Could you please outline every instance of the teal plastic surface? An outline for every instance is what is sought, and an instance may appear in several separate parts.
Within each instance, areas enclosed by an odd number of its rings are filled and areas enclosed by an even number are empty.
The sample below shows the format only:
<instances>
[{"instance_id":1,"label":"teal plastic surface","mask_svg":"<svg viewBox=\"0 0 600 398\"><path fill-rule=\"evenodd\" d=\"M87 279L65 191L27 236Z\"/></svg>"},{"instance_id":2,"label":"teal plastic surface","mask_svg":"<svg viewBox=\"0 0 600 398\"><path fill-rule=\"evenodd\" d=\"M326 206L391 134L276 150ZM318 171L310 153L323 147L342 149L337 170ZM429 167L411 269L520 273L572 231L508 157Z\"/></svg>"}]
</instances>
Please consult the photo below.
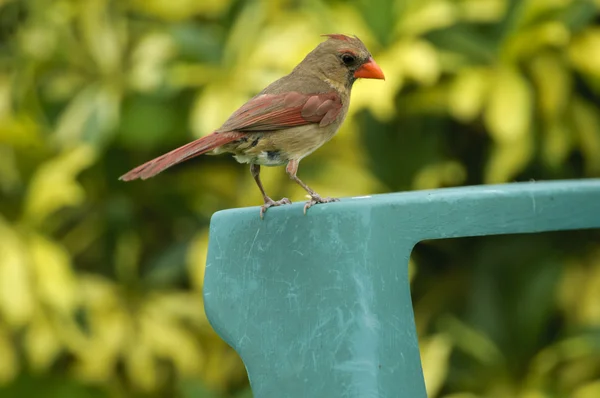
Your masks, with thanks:
<instances>
[{"instance_id":1,"label":"teal plastic surface","mask_svg":"<svg viewBox=\"0 0 600 398\"><path fill-rule=\"evenodd\" d=\"M259 207L228 210L216 213L211 220L209 249L204 285L205 310L212 326L239 354L246 366L255 398L345 397L368 398L426 398L408 279L408 262L412 247L421 240L487 235L595 228L600 228L600 179L550 182L520 183L400 193L344 199L340 202L314 206L303 216L302 203L269 209L264 220L259 219Z\"/></svg>"}]
</instances>

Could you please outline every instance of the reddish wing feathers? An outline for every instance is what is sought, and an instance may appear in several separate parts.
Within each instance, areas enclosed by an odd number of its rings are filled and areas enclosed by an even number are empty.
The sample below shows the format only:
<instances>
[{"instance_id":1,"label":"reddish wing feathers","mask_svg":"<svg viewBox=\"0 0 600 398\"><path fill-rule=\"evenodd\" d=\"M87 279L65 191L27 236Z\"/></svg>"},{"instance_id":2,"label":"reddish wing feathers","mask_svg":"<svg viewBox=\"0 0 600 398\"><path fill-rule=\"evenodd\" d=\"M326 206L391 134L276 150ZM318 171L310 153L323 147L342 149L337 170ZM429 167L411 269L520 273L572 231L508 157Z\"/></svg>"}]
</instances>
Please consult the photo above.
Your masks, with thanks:
<instances>
[{"instance_id":1,"label":"reddish wing feathers","mask_svg":"<svg viewBox=\"0 0 600 398\"><path fill-rule=\"evenodd\" d=\"M318 122L321 126L326 126L335 120L341 109L342 105L339 95L334 92L329 93L309 95L295 92L284 94L264 94L252 99L235 112L231 116L218 131L271 131Z\"/></svg>"},{"instance_id":2,"label":"reddish wing feathers","mask_svg":"<svg viewBox=\"0 0 600 398\"><path fill-rule=\"evenodd\" d=\"M299 126L317 122L322 127L332 123L340 113L342 105L339 95L334 92L322 94L309 95L295 92L284 94L266 94L253 98L231 115L221 128L211 135L199 139L187 144L135 168L119 178L125 181L149 178L172 166L194 157L210 151L218 147L243 137L245 132L259 131L260 132L275 131L290 127Z\"/></svg>"},{"instance_id":3,"label":"reddish wing feathers","mask_svg":"<svg viewBox=\"0 0 600 398\"><path fill-rule=\"evenodd\" d=\"M194 157L210 151L215 148L243 137L243 133L227 132L215 133L198 139L156 158L137 167L119 178L121 180L128 181L140 178L143 180L149 178L174 165Z\"/></svg>"}]
</instances>

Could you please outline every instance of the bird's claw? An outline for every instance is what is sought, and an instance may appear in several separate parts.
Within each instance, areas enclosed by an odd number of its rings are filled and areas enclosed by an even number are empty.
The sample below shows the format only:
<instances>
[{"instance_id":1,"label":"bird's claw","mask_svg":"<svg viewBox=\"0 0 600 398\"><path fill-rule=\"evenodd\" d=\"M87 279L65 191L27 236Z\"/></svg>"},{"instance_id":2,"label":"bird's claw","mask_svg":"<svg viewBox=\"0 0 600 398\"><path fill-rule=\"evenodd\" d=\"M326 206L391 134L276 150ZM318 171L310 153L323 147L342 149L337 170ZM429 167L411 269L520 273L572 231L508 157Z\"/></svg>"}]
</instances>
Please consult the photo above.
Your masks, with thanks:
<instances>
[{"instance_id":1,"label":"bird's claw","mask_svg":"<svg viewBox=\"0 0 600 398\"><path fill-rule=\"evenodd\" d=\"M324 197L324 198L317 194L315 194L310 196L310 200L305 203L304 210L304 214L306 215L307 210L311 207L316 204L323 203L327 203L336 202L340 200L338 198Z\"/></svg>"},{"instance_id":2,"label":"bird's claw","mask_svg":"<svg viewBox=\"0 0 600 398\"><path fill-rule=\"evenodd\" d=\"M264 215L268 208L273 207L289 204L293 204L292 203L288 198L283 198L277 201L272 200L271 198L267 198L266 200L265 198L265 203L261 206L260 213L260 218L264 220Z\"/></svg>"}]
</instances>

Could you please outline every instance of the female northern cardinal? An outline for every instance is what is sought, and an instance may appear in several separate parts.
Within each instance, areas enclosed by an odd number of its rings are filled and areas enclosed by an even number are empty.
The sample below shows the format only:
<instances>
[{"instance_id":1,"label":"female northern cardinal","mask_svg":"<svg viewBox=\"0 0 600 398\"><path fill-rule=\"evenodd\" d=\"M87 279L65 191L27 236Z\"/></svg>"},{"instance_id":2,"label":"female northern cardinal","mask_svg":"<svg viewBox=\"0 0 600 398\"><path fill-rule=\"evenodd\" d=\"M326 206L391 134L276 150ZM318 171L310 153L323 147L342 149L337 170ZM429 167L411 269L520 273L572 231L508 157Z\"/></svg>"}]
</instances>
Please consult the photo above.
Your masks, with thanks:
<instances>
[{"instance_id":1,"label":"female northern cardinal","mask_svg":"<svg viewBox=\"0 0 600 398\"><path fill-rule=\"evenodd\" d=\"M269 207L292 203L287 197L275 202L266 193L259 178L260 166L279 166L287 163L286 171L289 176L307 191L311 199L304 205L304 212L314 204L331 202L339 199L320 196L296 176L299 162L333 137L342 123L348 110L352 85L357 78L384 79L384 74L360 39L339 34L329 34L327 40L319 45L289 74L274 82L232 114L222 126L210 135L198 139L137 167L119 178L123 180L147 179L176 164L205 153L217 154L229 152L239 163L249 163L251 172L264 198L260 213L261 218Z\"/></svg>"}]
</instances>

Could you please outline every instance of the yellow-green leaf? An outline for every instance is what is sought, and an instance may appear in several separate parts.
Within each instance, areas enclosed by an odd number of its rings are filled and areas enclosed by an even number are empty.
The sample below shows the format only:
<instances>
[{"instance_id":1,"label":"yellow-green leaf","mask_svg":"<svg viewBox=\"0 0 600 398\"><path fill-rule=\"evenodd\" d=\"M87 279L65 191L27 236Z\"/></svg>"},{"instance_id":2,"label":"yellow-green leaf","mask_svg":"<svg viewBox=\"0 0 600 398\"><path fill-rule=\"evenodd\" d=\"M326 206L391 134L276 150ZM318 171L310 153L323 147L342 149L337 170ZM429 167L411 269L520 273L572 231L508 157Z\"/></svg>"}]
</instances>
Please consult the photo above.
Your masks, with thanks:
<instances>
[{"instance_id":1,"label":"yellow-green leaf","mask_svg":"<svg viewBox=\"0 0 600 398\"><path fill-rule=\"evenodd\" d=\"M531 122L532 110L532 97L529 85L524 78L516 69L506 66L502 66L495 73L488 97L488 105L485 111L485 122L494 140L500 143L515 143L523 139L529 132Z\"/></svg>"},{"instance_id":2,"label":"yellow-green leaf","mask_svg":"<svg viewBox=\"0 0 600 398\"><path fill-rule=\"evenodd\" d=\"M562 166L573 147L573 132L571 128L563 123L565 121L559 120L560 121L551 122L549 126L545 126L542 144L542 155L546 164L555 169Z\"/></svg>"},{"instance_id":3,"label":"yellow-green leaf","mask_svg":"<svg viewBox=\"0 0 600 398\"><path fill-rule=\"evenodd\" d=\"M33 235L28 241L28 247L30 252L34 275L35 275L37 295L44 303L60 313L67 314L71 313L75 308L78 303L77 288L77 282L72 270L69 256L65 249L44 237L37 235Z\"/></svg>"},{"instance_id":4,"label":"yellow-green leaf","mask_svg":"<svg viewBox=\"0 0 600 398\"><path fill-rule=\"evenodd\" d=\"M506 12L507 4L506 0L458 0L458 4L461 20L472 22L493 22L501 20L504 16Z\"/></svg>"},{"instance_id":5,"label":"yellow-green leaf","mask_svg":"<svg viewBox=\"0 0 600 398\"><path fill-rule=\"evenodd\" d=\"M66 206L74 206L79 204L83 201L85 193L81 186L76 181L76 175L89 166L94 162L95 152L91 147L82 145L67 151L40 166L32 178L25 202L25 220L37 224L42 222L55 211Z\"/></svg>"},{"instance_id":6,"label":"yellow-green leaf","mask_svg":"<svg viewBox=\"0 0 600 398\"><path fill-rule=\"evenodd\" d=\"M124 29L118 24L122 21L114 13L110 19L109 3L105 0L88 0L84 3L79 3L81 8L78 14L80 31L87 47L87 50L94 60L94 64L103 73L108 75L116 73L121 66L122 49L125 39L124 34L128 31Z\"/></svg>"},{"instance_id":7,"label":"yellow-green leaf","mask_svg":"<svg viewBox=\"0 0 600 398\"><path fill-rule=\"evenodd\" d=\"M582 99L574 99L572 103L573 124L579 140L581 150L584 155L586 171L589 175L600 175L600 118L597 107L590 104Z\"/></svg>"},{"instance_id":8,"label":"yellow-green leaf","mask_svg":"<svg viewBox=\"0 0 600 398\"><path fill-rule=\"evenodd\" d=\"M401 53L401 58L403 65L403 70L406 77L410 78L423 85L433 85L438 79L441 72L438 56L436 50L431 44L424 40L414 40L406 44Z\"/></svg>"},{"instance_id":9,"label":"yellow-green leaf","mask_svg":"<svg viewBox=\"0 0 600 398\"><path fill-rule=\"evenodd\" d=\"M134 0L132 2L138 10L165 20L172 21L176 21L189 18L194 15L217 16L226 10L232 0L214 0L208 1L186 0L172 0L168 1L160 0Z\"/></svg>"},{"instance_id":10,"label":"yellow-green leaf","mask_svg":"<svg viewBox=\"0 0 600 398\"><path fill-rule=\"evenodd\" d=\"M481 113L484 106L488 89L491 83L489 78L491 73L485 68L466 68L459 71L450 88L448 99L448 105L451 115L460 121L465 122L473 121Z\"/></svg>"},{"instance_id":11,"label":"yellow-green leaf","mask_svg":"<svg viewBox=\"0 0 600 398\"><path fill-rule=\"evenodd\" d=\"M17 327L23 326L31 319L35 306L34 295L32 289L32 283L31 270L28 261L27 254L28 250L27 246L17 232L0 217L0 312L5 320L10 326Z\"/></svg>"},{"instance_id":12,"label":"yellow-green leaf","mask_svg":"<svg viewBox=\"0 0 600 398\"><path fill-rule=\"evenodd\" d=\"M508 181L526 165L532 155L532 141L530 129L532 113L532 95L529 85L520 73L511 67L503 66L496 71L489 95L488 104L484 114L484 119L492 137L497 142L492 151L491 156L486 168L485 179L486 183L496 183Z\"/></svg>"},{"instance_id":13,"label":"yellow-green leaf","mask_svg":"<svg viewBox=\"0 0 600 398\"><path fill-rule=\"evenodd\" d=\"M203 360L203 352L193 333L184 326L188 322L177 316L179 311L173 312L171 306L177 301L163 299L159 296L147 302L141 313L139 320L142 331L153 351L158 357L171 360L181 373L187 375L193 375L199 373ZM189 299L185 303L179 299L179 304L192 310L197 309L199 301ZM185 298L181 294L179 298Z\"/></svg>"},{"instance_id":14,"label":"yellow-green leaf","mask_svg":"<svg viewBox=\"0 0 600 398\"><path fill-rule=\"evenodd\" d=\"M9 382L19 374L19 364L17 355L10 333L0 325L0 385L5 384Z\"/></svg>"},{"instance_id":15,"label":"yellow-green leaf","mask_svg":"<svg viewBox=\"0 0 600 398\"><path fill-rule=\"evenodd\" d=\"M498 143L493 147L486 165L485 174L484 178L486 183L501 183L509 181L527 164L532 154L532 143L530 137L524 137L523 140L512 143Z\"/></svg>"},{"instance_id":16,"label":"yellow-green leaf","mask_svg":"<svg viewBox=\"0 0 600 398\"><path fill-rule=\"evenodd\" d=\"M543 54L533 59L531 63L532 78L538 93L537 99L541 113L545 120L549 120L559 118L564 115L566 104L568 103L572 86L571 76L560 57L549 54Z\"/></svg>"},{"instance_id":17,"label":"yellow-green leaf","mask_svg":"<svg viewBox=\"0 0 600 398\"><path fill-rule=\"evenodd\" d=\"M443 387L450 367L449 360L452 349L452 343L450 339L443 334L438 334L427 337L420 344L421 358L428 397L435 397Z\"/></svg>"},{"instance_id":18,"label":"yellow-green leaf","mask_svg":"<svg viewBox=\"0 0 600 398\"><path fill-rule=\"evenodd\" d=\"M580 387L573 393L572 398L595 398L600 397L600 381L594 381L583 385Z\"/></svg>"},{"instance_id":19,"label":"yellow-green leaf","mask_svg":"<svg viewBox=\"0 0 600 398\"><path fill-rule=\"evenodd\" d=\"M42 313L37 313L33 320L27 328L24 338L24 346L29 366L36 371L46 371L61 351L62 345L56 335L56 333L51 324Z\"/></svg>"},{"instance_id":20,"label":"yellow-green leaf","mask_svg":"<svg viewBox=\"0 0 600 398\"><path fill-rule=\"evenodd\" d=\"M171 37L163 33L151 33L142 38L133 51L132 58L132 65L129 77L129 81L133 88L142 92L149 92L157 89L165 80L165 63L173 56L175 49Z\"/></svg>"},{"instance_id":21,"label":"yellow-green leaf","mask_svg":"<svg viewBox=\"0 0 600 398\"><path fill-rule=\"evenodd\" d=\"M189 273L192 285L199 291L202 289L204 277L208 246L208 229L196 235L196 236L193 240L188 251L187 256L188 271Z\"/></svg>"},{"instance_id":22,"label":"yellow-green leaf","mask_svg":"<svg viewBox=\"0 0 600 398\"><path fill-rule=\"evenodd\" d=\"M600 76L600 28L594 27L583 31L573 39L569 47L568 55L574 67L587 74L589 74L597 77Z\"/></svg>"},{"instance_id":23,"label":"yellow-green leaf","mask_svg":"<svg viewBox=\"0 0 600 398\"><path fill-rule=\"evenodd\" d=\"M137 336L139 337L130 343L125 354L125 371L131 383L140 390L149 391L156 388L159 382L159 377L154 359L148 342L141 336Z\"/></svg>"},{"instance_id":24,"label":"yellow-green leaf","mask_svg":"<svg viewBox=\"0 0 600 398\"><path fill-rule=\"evenodd\" d=\"M103 382L110 379L115 373L117 364L130 339L137 338L133 333L134 329L131 324L128 314L120 308L114 308L109 305L105 307L90 311L88 339L75 353L77 358L76 373L82 378L88 381Z\"/></svg>"},{"instance_id":25,"label":"yellow-green leaf","mask_svg":"<svg viewBox=\"0 0 600 398\"><path fill-rule=\"evenodd\" d=\"M408 2L407 9L398 23L396 30L400 35L416 36L432 30L440 29L450 26L457 21L459 15L459 11L456 4L449 0L434 0L430 1L418 1Z\"/></svg>"}]
</instances>

